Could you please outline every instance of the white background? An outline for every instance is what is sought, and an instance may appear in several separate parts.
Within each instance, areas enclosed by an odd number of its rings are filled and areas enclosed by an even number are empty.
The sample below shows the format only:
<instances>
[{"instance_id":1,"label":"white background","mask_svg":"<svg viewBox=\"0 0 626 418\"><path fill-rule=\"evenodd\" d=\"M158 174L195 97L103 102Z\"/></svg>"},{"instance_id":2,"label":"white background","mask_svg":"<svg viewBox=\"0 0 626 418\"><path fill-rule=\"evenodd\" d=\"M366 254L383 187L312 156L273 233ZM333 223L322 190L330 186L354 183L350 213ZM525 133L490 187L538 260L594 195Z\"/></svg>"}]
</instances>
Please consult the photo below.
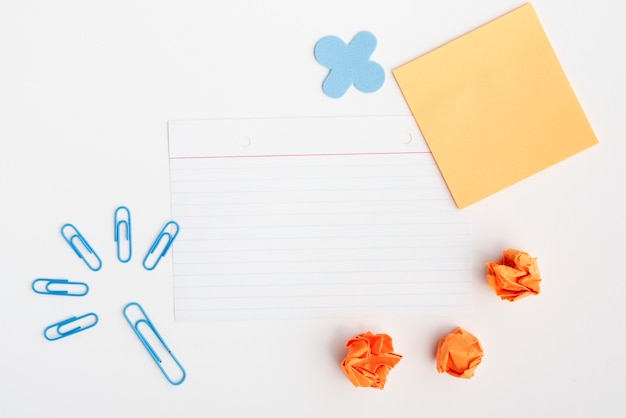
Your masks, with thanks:
<instances>
[{"instance_id":1,"label":"white background","mask_svg":"<svg viewBox=\"0 0 626 418\"><path fill-rule=\"evenodd\" d=\"M535 1L536 11L601 144L470 207L474 217L474 311L472 315L389 319L225 322L174 322L171 257L152 272L144 271L139 260L170 213L167 120L242 117L408 114L390 70L523 4L517 1L293 1L3 1L0 5L0 281L0 417L383 417L576 417L625 415L626 365L622 358L626 341L626 279L622 268L626 246L624 83L624 7L613 1ZM379 92L368 95L352 90L341 100L327 99L320 87L326 72L313 58L313 46L322 36L334 34L348 41L359 30L373 31L380 41L373 57L386 69L387 81ZM348 337L369 330L392 335L396 351L404 356L383 391L352 387L338 366ZM495 297L484 281L484 262L496 259L507 246L523 249L538 257L543 279L541 295L511 304ZM169 386L123 319L121 308L132 299L141 302L189 373L181 387ZM458 380L435 371L434 351L438 338L460 325L481 340L487 353L473 380ZM112 214L120 203L132 208L135 254L129 266L116 262L112 237ZM89 281L91 294L79 300L35 295L29 287L35 277L61 277ZM63 242L58 230L64 222L74 222L100 254L105 266L97 273L90 272ZM97 327L60 341L48 342L42 336L43 327L70 315L93 311L101 316Z\"/></svg>"}]
</instances>

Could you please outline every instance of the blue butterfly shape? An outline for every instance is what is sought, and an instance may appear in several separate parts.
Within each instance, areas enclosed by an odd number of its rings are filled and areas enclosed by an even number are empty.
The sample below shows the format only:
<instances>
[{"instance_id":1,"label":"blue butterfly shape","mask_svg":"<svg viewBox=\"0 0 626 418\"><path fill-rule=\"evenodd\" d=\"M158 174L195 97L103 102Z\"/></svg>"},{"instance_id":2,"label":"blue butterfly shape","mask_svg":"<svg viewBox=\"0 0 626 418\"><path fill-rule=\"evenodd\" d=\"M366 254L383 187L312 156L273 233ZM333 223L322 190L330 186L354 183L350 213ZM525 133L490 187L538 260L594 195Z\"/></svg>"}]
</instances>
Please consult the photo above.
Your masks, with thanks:
<instances>
[{"instance_id":1,"label":"blue butterfly shape","mask_svg":"<svg viewBox=\"0 0 626 418\"><path fill-rule=\"evenodd\" d=\"M353 84L359 90L366 93L376 92L384 84L385 74L381 65L369 59L376 48L377 42L376 38L371 32L363 31L356 34L348 45L336 36L326 36L317 42L314 49L316 61L330 70L322 85L323 92L331 98L341 98Z\"/></svg>"}]
</instances>

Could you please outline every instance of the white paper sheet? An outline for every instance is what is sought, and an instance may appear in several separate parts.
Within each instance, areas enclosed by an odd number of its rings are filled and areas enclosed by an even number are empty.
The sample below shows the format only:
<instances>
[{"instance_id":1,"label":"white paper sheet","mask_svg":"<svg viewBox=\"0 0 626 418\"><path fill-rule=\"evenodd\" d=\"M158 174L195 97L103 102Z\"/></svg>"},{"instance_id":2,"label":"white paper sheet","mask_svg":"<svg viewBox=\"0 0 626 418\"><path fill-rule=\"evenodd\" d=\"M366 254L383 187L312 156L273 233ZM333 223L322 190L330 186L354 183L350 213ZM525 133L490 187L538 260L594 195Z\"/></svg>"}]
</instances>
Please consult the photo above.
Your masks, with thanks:
<instances>
[{"instance_id":1,"label":"white paper sheet","mask_svg":"<svg viewBox=\"0 0 626 418\"><path fill-rule=\"evenodd\" d=\"M176 320L246 319L274 317L295 318L428 314L467 311L471 304L471 220L469 212L457 210L432 158L411 116L374 117L170 121L169 134L172 216L182 227L173 249Z\"/></svg>"}]
</instances>

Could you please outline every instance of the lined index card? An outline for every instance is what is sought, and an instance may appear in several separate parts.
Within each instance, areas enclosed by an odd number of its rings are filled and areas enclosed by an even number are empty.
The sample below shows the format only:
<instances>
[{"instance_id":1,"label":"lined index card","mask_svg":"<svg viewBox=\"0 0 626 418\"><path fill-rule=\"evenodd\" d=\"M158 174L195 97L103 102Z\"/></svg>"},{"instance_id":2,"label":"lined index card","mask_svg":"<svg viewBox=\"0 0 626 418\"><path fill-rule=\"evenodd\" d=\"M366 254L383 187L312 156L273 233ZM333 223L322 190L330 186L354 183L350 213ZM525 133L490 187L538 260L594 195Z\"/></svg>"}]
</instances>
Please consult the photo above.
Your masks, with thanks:
<instances>
[{"instance_id":1,"label":"lined index card","mask_svg":"<svg viewBox=\"0 0 626 418\"><path fill-rule=\"evenodd\" d=\"M169 121L172 216L182 227L173 248L176 320L202 320L276 318L309 318L353 316L406 315L466 312L471 305L471 214L457 209L429 151L410 116L373 117L258 119Z\"/></svg>"}]
</instances>

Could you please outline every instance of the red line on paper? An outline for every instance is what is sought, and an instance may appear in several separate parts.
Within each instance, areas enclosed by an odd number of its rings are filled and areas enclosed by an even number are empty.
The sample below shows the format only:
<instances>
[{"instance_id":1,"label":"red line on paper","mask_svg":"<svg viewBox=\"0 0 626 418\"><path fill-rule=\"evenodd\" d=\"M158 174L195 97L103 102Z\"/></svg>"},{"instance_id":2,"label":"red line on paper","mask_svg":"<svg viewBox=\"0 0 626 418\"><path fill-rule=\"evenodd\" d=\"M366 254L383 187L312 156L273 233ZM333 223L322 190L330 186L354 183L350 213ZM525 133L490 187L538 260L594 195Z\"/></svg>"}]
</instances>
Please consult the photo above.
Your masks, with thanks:
<instances>
[{"instance_id":1,"label":"red line on paper","mask_svg":"<svg viewBox=\"0 0 626 418\"><path fill-rule=\"evenodd\" d=\"M277 157L310 157L333 156L372 155L399 155L422 154L432 154L428 151L423 151L419 152L381 152L349 153L329 153L325 154L323 153L301 154L277 154L255 155L229 155L207 156L176 156L170 157L170 160L189 159L209 159L242 158L254 158Z\"/></svg>"}]
</instances>

